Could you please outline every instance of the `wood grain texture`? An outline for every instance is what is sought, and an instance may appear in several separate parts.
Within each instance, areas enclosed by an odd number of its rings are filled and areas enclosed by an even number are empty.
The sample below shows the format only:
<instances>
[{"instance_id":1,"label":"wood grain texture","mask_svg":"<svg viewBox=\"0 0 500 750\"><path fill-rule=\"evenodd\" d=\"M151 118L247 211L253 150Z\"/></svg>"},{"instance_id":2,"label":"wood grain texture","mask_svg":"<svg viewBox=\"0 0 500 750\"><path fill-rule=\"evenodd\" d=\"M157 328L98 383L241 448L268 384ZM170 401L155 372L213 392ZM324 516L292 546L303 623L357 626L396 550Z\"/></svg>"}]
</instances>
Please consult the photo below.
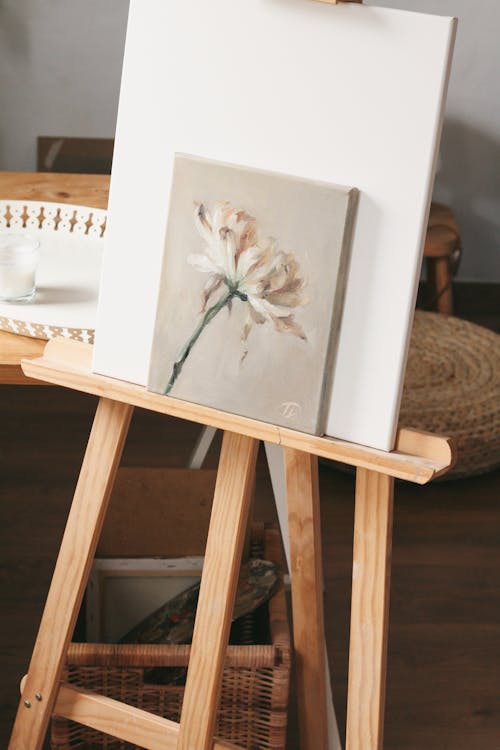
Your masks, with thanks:
<instances>
[{"instance_id":1,"label":"wood grain texture","mask_svg":"<svg viewBox=\"0 0 500 750\"><path fill-rule=\"evenodd\" d=\"M247 526L255 475L258 440L226 431L223 440L206 549L190 658L182 709L177 750L210 750L212 744L224 662L238 581L239 570Z\"/></svg>"},{"instance_id":2,"label":"wood grain texture","mask_svg":"<svg viewBox=\"0 0 500 750\"><path fill-rule=\"evenodd\" d=\"M393 500L394 480L388 476L358 468L356 482L351 613L346 744L346 750L382 750L383 742L386 678L387 638L388 628L392 538Z\"/></svg>"},{"instance_id":3,"label":"wood grain texture","mask_svg":"<svg viewBox=\"0 0 500 750\"><path fill-rule=\"evenodd\" d=\"M413 443L424 455L412 455L395 451L390 453L332 438L314 436L169 397L148 392L144 387L91 373L92 346L57 338L47 343L42 358L23 361L23 371L29 376L84 392L127 403L161 413L231 431L352 465L386 473L392 476L420 484L425 484L437 475L444 473L454 460L452 441L448 438L428 435L423 439L414 438Z\"/></svg>"},{"instance_id":4,"label":"wood grain texture","mask_svg":"<svg viewBox=\"0 0 500 750\"><path fill-rule=\"evenodd\" d=\"M316 456L292 449L285 449L285 462L288 508L294 639L299 727L302 750L328 750L328 740L326 672L323 597L323 581L318 474L318 460Z\"/></svg>"},{"instance_id":5,"label":"wood grain texture","mask_svg":"<svg viewBox=\"0 0 500 750\"><path fill-rule=\"evenodd\" d=\"M0 175L0 199L5 200L9 199L18 200L43 201L90 206L103 209L107 209L110 178L108 175L92 175L2 171Z\"/></svg>"},{"instance_id":6,"label":"wood grain texture","mask_svg":"<svg viewBox=\"0 0 500 750\"><path fill-rule=\"evenodd\" d=\"M61 685L54 710L54 714L88 726L122 740L138 745L146 750L176 750L179 725L167 719L155 716L143 710L125 704L115 700L86 691L80 690L68 685Z\"/></svg>"},{"instance_id":7,"label":"wood grain texture","mask_svg":"<svg viewBox=\"0 0 500 750\"><path fill-rule=\"evenodd\" d=\"M176 750L180 725L174 722L112 699L66 685L61 685L54 712L57 715L70 719L148 750ZM213 750L240 750L231 744L217 741L212 744Z\"/></svg>"},{"instance_id":8,"label":"wood grain texture","mask_svg":"<svg viewBox=\"0 0 500 750\"><path fill-rule=\"evenodd\" d=\"M31 358L40 357L43 353L46 341L17 335L0 331L0 383L4 384L21 385L41 385L40 382L26 377L23 372L20 363L23 358Z\"/></svg>"},{"instance_id":9,"label":"wood grain texture","mask_svg":"<svg viewBox=\"0 0 500 750\"><path fill-rule=\"evenodd\" d=\"M129 405L103 400L99 404L64 535L31 660L8 750L40 750L56 697L60 673L79 610L117 468L133 410ZM41 700L36 699L37 694L42 696Z\"/></svg>"},{"instance_id":10,"label":"wood grain texture","mask_svg":"<svg viewBox=\"0 0 500 750\"><path fill-rule=\"evenodd\" d=\"M456 446L452 439L437 436L432 433L421 430L406 428L400 428L396 434L395 450L401 453L430 459L447 467L446 468L436 472L433 479L447 472L449 468L453 467L457 459Z\"/></svg>"},{"instance_id":11,"label":"wood grain texture","mask_svg":"<svg viewBox=\"0 0 500 750\"><path fill-rule=\"evenodd\" d=\"M449 258L434 258L434 275L435 295L437 299L437 308L440 313L448 315L453 315L453 303L452 280L451 266Z\"/></svg>"}]
</instances>

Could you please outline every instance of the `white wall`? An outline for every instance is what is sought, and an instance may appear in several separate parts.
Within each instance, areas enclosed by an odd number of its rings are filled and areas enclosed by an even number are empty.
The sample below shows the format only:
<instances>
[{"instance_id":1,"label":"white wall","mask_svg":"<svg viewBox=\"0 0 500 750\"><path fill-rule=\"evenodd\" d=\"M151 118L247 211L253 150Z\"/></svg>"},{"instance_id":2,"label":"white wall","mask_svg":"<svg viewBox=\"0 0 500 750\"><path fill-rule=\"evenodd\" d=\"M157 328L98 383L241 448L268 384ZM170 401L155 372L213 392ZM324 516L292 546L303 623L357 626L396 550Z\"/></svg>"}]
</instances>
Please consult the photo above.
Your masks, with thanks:
<instances>
[{"instance_id":1,"label":"white wall","mask_svg":"<svg viewBox=\"0 0 500 750\"><path fill-rule=\"evenodd\" d=\"M464 254L458 277L464 280L500 281L500 3L496 0L365 0L369 4L447 15L459 16L459 25L441 151L441 165L436 180L435 196L454 207L460 222L463 238Z\"/></svg>"},{"instance_id":2,"label":"white wall","mask_svg":"<svg viewBox=\"0 0 500 750\"><path fill-rule=\"evenodd\" d=\"M36 164L36 136L41 135L60 135L112 137L114 132L128 4L128 0L0 0L0 169L32 170ZM450 203L455 208L462 227L464 252L459 278L470 280L500 281L500 57L498 35L500 24L500 3L496 0L364 0L368 3L457 16L460 20L442 147L442 165L436 181L436 197Z\"/></svg>"},{"instance_id":3,"label":"white wall","mask_svg":"<svg viewBox=\"0 0 500 750\"><path fill-rule=\"evenodd\" d=\"M128 0L0 0L0 170L36 170L36 139L38 135L97 137L114 137L128 5Z\"/></svg>"}]
</instances>

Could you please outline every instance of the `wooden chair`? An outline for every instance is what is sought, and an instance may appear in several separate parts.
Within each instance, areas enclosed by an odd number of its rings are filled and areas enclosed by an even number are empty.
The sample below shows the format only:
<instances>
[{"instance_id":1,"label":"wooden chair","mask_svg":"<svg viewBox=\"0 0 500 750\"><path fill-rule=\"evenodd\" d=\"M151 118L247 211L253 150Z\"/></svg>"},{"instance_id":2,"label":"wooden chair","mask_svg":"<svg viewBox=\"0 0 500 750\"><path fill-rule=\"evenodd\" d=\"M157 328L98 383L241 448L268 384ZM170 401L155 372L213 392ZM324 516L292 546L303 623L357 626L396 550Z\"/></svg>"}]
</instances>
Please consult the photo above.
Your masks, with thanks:
<instances>
[{"instance_id":1,"label":"wooden chair","mask_svg":"<svg viewBox=\"0 0 500 750\"><path fill-rule=\"evenodd\" d=\"M37 140L37 168L39 172L44 172L90 174L111 174L111 170L114 145L114 139L96 138L78 138L63 136L56 137L52 136L40 136Z\"/></svg>"}]
</instances>

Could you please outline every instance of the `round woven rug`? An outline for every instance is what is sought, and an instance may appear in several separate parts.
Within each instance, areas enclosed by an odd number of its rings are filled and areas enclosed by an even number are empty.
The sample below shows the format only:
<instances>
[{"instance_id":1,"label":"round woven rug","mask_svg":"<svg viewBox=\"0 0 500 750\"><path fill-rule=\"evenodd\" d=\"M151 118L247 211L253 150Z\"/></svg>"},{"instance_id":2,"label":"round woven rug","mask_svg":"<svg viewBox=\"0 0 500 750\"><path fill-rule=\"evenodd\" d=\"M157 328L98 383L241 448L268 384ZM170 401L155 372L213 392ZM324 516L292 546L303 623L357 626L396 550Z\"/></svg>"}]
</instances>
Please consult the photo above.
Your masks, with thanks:
<instances>
[{"instance_id":1,"label":"round woven rug","mask_svg":"<svg viewBox=\"0 0 500 750\"><path fill-rule=\"evenodd\" d=\"M400 426L416 428L451 437L456 441L458 457L456 466L442 478L446 479L469 476L486 472L500 465L500 335L489 330L458 318L418 310L415 316L399 421Z\"/></svg>"}]
</instances>

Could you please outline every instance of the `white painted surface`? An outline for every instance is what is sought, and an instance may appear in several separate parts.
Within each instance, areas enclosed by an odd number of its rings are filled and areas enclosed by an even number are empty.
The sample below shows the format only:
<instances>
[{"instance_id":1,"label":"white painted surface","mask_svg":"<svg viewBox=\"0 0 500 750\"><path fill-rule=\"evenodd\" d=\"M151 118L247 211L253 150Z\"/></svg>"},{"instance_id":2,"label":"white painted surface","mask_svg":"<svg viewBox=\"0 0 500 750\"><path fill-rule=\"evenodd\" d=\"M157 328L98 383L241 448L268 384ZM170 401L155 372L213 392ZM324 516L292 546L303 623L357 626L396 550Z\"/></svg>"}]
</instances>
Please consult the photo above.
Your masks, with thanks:
<instances>
[{"instance_id":1,"label":"white painted surface","mask_svg":"<svg viewBox=\"0 0 500 750\"><path fill-rule=\"evenodd\" d=\"M145 618L172 598L200 580L203 564L203 557L167 558L94 558L86 590L87 599L86 614L86 635L90 642L116 643Z\"/></svg>"},{"instance_id":2,"label":"white painted surface","mask_svg":"<svg viewBox=\"0 0 500 750\"><path fill-rule=\"evenodd\" d=\"M138 383L146 382L166 221L174 151L183 152L234 163L359 187L361 195L327 434L385 449L392 447L427 210L454 27L453 19L352 5L335 6L298 0L219 0L196 5L158 0L132 0L119 113L95 357L95 370ZM247 41L252 54L242 54L242 34ZM118 316L123 324L118 335L115 323Z\"/></svg>"}]
</instances>

